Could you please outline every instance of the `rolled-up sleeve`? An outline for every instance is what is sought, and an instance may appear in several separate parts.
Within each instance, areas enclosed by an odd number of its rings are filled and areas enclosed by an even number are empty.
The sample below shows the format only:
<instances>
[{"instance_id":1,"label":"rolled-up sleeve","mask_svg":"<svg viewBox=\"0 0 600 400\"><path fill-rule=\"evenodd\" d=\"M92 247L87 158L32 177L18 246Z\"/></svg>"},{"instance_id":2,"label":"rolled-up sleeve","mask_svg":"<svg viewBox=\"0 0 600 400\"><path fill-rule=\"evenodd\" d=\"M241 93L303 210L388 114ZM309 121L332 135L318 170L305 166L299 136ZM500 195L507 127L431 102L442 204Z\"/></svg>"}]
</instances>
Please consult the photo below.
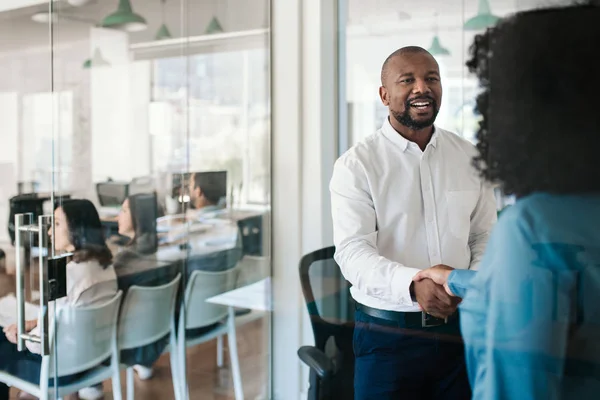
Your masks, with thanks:
<instances>
[{"instance_id":1,"label":"rolled-up sleeve","mask_svg":"<svg viewBox=\"0 0 600 400\"><path fill-rule=\"evenodd\" d=\"M336 249L335 260L339 265L344 276L356 289L365 294L393 304L413 305L410 293L410 286L414 276L420 269L412 268L386 258L380 255L377 246L377 222L376 213L366 174L362 166L353 160L342 158L336 162L330 185L334 238Z\"/></svg>"}]
</instances>

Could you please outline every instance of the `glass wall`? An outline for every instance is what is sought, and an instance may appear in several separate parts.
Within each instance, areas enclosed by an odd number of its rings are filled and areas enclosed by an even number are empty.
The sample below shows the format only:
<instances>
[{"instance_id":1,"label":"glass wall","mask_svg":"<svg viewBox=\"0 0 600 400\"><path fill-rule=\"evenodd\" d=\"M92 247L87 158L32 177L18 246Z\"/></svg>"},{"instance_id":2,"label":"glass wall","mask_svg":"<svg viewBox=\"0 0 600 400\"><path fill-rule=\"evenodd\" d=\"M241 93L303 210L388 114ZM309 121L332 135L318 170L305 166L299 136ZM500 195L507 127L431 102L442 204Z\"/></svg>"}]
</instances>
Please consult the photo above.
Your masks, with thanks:
<instances>
[{"instance_id":1,"label":"glass wall","mask_svg":"<svg viewBox=\"0 0 600 400\"><path fill-rule=\"evenodd\" d=\"M71 272L86 241L58 248L58 229L50 228L49 247L14 241L14 214L53 215L55 208L64 212L69 228L73 229L69 206L81 211L90 202L97 215L79 230L103 235L102 245L110 251L111 260L82 285L90 297L84 302L71 299L73 292L63 293L79 307L100 306L120 290L119 313L115 327L121 365L131 367L120 374L121 388L114 387L115 375L81 389L80 398L93 398L103 392L110 398L134 388L136 398L265 398L270 379L269 373L270 179L270 99L269 0L141 0L79 1L38 0L0 5L0 122L3 131L0 140L0 246L6 254L5 268L0 269L0 326L15 323L19 315L11 302L20 300L15 259L24 260L27 318L45 309L43 286L61 267L69 288L77 280ZM60 364L69 362L58 338L50 350L58 365L56 376L62 376ZM58 314L50 313L49 332L62 329ZM48 255L40 266L28 260L40 253ZM88 347L99 346L100 340L90 333ZM93 328L72 325L72 333Z\"/></svg>"},{"instance_id":2,"label":"glass wall","mask_svg":"<svg viewBox=\"0 0 600 400\"><path fill-rule=\"evenodd\" d=\"M352 145L373 133L380 127L387 113L378 96L381 66L388 55L401 47L415 45L429 50L439 62L444 94L441 108L436 121L439 126L474 142L478 119L473 110L477 87L476 79L470 75L465 65L469 48L475 36L482 31L497 18L519 11L536 8L572 4L567 0L467 0L450 2L441 0L417 1L369 0L345 0L344 11L346 15L341 17L346 23L344 57L340 62L346 77L344 82L347 108L342 108L349 127L342 135L347 135L348 143Z\"/></svg>"}]
</instances>

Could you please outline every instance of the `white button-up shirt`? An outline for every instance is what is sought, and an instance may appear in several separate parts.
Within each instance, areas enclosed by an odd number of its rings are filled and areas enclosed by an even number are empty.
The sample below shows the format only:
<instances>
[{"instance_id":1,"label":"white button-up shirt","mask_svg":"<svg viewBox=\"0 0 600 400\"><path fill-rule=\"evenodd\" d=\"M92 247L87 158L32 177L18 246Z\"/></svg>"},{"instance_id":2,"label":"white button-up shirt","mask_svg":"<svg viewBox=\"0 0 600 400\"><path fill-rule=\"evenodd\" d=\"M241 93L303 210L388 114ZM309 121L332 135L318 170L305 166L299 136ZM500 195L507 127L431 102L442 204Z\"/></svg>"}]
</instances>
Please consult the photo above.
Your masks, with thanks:
<instances>
[{"instance_id":1,"label":"white button-up shirt","mask_svg":"<svg viewBox=\"0 0 600 400\"><path fill-rule=\"evenodd\" d=\"M335 258L344 276L352 284L351 293L356 302L379 309L406 312L420 310L418 304L411 299L410 290L412 279L418 271L439 264L445 264L457 269L475 269L482 255L491 229L496 220L496 205L492 188L481 179L471 164L476 151L472 144L456 135L436 127L429 143L423 151L414 143L403 138L386 119L381 129L349 150L336 161L330 185L334 234Z\"/></svg>"}]
</instances>

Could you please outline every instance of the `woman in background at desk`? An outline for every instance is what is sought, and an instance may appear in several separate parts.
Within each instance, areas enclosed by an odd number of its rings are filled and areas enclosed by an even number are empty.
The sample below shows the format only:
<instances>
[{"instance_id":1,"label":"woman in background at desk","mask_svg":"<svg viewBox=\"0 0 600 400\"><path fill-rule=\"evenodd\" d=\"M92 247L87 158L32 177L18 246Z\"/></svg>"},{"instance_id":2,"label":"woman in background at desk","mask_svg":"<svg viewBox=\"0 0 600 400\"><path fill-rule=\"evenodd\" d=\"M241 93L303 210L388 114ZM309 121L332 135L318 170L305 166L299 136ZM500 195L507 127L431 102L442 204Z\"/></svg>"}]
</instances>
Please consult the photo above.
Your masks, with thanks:
<instances>
[{"instance_id":1,"label":"woman in background at desk","mask_svg":"<svg viewBox=\"0 0 600 400\"><path fill-rule=\"evenodd\" d=\"M600 74L589 70L591 55L596 53L600 42L600 7L591 5L526 11L505 20L475 39L468 67L480 78L484 91L478 98L477 107L483 118L477 135L479 155L475 163L487 180L500 183L505 193L517 195L517 202L504 212L493 230L478 272L435 267L419 272L414 280L429 278L445 287L448 292L464 299L460 307L461 331L464 338L468 373L475 400L596 399L600 396L600 348L598 344L600 321L600 304L597 298L600 287L600 171L597 159L600 146L600 120L598 94Z\"/></svg>"},{"instance_id":2,"label":"woman in background at desk","mask_svg":"<svg viewBox=\"0 0 600 400\"><path fill-rule=\"evenodd\" d=\"M127 243L115 254L114 265L118 276L142 272L148 272L144 274L151 281L136 280L135 284L141 286L152 286L167 283L172 277L161 282L162 275L158 276L149 272L158 265L155 255L157 248L156 226L157 212L156 197L149 194L139 194L130 196L124 201L118 217L118 233L127 239ZM146 365L135 364L134 368L141 380L146 380L152 377L153 373L152 365L161 354L166 344L166 340L160 340L154 345L149 345L140 349L122 350L121 359L125 364L130 360L144 359Z\"/></svg>"},{"instance_id":3,"label":"woman in background at desk","mask_svg":"<svg viewBox=\"0 0 600 400\"><path fill-rule=\"evenodd\" d=\"M112 255L105 242L99 216L93 204L87 200L66 200L54 211L54 235L51 240L57 253L72 252L73 256L66 268L67 282L67 296L49 303L49 316L54 316L53 307L57 312L60 308L88 306L106 301L115 296L118 290L115 271L112 265ZM33 383L39 384L41 364L40 343L26 342L27 350L20 353L17 349L17 327L13 324L3 329L4 335L0 335L0 369ZM38 320L26 321L26 331L33 335L39 335ZM0 382L0 400L8 400L9 387ZM59 382L64 385L78 376L60 377ZM27 397L22 393L21 398ZM49 232L52 236L52 228Z\"/></svg>"},{"instance_id":4,"label":"woman in background at desk","mask_svg":"<svg viewBox=\"0 0 600 400\"><path fill-rule=\"evenodd\" d=\"M134 252L141 255L154 254L157 249L156 222L158 216L157 211L156 199L154 196L143 194L128 196L123 203L121 210L117 218L118 224L118 233L128 240L122 249Z\"/></svg>"}]
</instances>

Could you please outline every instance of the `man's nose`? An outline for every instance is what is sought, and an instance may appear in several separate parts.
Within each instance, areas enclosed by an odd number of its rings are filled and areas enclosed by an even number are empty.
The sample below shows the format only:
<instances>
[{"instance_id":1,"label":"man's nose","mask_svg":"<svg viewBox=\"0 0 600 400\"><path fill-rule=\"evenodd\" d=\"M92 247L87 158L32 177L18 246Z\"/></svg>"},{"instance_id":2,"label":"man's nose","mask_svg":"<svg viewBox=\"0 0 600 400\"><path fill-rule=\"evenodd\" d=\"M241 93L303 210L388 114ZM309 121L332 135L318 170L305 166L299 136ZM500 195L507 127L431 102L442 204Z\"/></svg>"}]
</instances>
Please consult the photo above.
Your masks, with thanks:
<instances>
[{"instance_id":1,"label":"man's nose","mask_svg":"<svg viewBox=\"0 0 600 400\"><path fill-rule=\"evenodd\" d=\"M422 79L417 79L413 87L413 93L418 94L429 94L431 91L426 81Z\"/></svg>"}]
</instances>

